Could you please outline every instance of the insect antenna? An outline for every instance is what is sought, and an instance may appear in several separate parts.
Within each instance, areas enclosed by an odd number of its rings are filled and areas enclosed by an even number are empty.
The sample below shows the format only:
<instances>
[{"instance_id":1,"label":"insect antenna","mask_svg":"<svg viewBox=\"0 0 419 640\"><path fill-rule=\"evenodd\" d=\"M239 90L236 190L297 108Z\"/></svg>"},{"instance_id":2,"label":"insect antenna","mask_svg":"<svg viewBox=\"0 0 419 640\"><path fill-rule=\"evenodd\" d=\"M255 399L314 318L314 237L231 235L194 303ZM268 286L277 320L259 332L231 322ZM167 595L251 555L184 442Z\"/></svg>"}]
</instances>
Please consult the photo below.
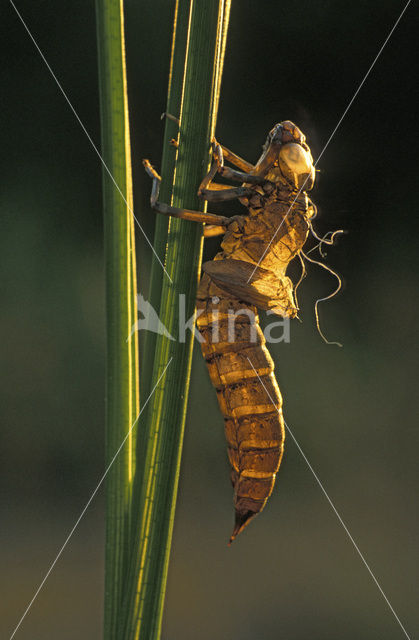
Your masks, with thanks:
<instances>
[{"instance_id":1,"label":"insect antenna","mask_svg":"<svg viewBox=\"0 0 419 640\"><path fill-rule=\"evenodd\" d=\"M306 259L306 260L323 268L334 276L335 276L338 281L338 286L332 293L325 297L317 299L315 303L315 311L316 325L319 333L322 338L327 344L336 345L342 347L341 343L334 341L330 341L326 338L321 329L320 326L318 310L318 306L320 302L329 300L335 296L339 291L341 289L342 283L340 276L328 266L321 262L311 258L301 250L300 253L302 257Z\"/></svg>"}]
</instances>

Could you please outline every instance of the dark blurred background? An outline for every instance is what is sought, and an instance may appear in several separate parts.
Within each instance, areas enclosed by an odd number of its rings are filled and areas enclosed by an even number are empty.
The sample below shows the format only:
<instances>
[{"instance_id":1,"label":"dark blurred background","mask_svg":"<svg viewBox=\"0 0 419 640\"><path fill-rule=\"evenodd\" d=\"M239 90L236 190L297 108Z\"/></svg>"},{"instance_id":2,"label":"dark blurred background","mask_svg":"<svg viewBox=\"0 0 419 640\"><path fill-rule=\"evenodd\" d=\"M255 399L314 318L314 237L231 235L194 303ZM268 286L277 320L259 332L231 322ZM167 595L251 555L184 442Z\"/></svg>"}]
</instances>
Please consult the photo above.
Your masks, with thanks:
<instances>
[{"instance_id":1,"label":"dark blurred background","mask_svg":"<svg viewBox=\"0 0 419 640\"><path fill-rule=\"evenodd\" d=\"M417 376L417 187L417 8L410 6L321 159L313 198L319 207L318 232L344 227L348 232L328 254L326 261L342 275L345 291L321 309L322 326L327 335L344 343L343 349L325 345L315 330L313 303L335 286L332 279L313 265L301 289L302 323L292 323L291 343L272 346L289 425L412 639L418 629L415 553L417 540L416 487L418 381ZM2 314L1 457L1 637L8 638L96 485L104 469L104 290L100 162L10 4L4 1L0 13L2 26L1 109ZM404 638L403 633L290 437L274 494L264 512L230 549L226 546L234 515L221 416L198 348L195 353L178 504L163 630L163 640L220 639L359 640ZM321 1L233 0L217 135L222 142L247 159L256 161L268 130L279 120L292 119L304 131L316 159L404 6L404 1ZM17 633L16 639L100 639L102 630L104 491L95 499ZM165 106L174 1L126 1L128 67L136 207L152 237L154 216L147 206L150 185L140 166L140 159L148 155L159 167L164 126L159 117ZM94 3L81 1L15 0L19 10L95 143L100 142ZM151 251L139 232L137 239L140 289L146 297ZM208 259L217 251L217 239L206 246ZM222 208L232 214L240 212L239 203Z\"/></svg>"}]
</instances>

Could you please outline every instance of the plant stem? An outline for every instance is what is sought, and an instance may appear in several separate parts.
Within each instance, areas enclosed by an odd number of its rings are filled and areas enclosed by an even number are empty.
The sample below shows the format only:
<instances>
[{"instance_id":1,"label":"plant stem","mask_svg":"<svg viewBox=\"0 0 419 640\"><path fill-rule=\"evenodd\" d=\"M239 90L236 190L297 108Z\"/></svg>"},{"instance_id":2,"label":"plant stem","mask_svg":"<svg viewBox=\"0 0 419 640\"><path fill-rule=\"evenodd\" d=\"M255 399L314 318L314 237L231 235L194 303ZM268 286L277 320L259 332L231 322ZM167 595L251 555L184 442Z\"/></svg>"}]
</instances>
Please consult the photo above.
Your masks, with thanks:
<instances>
[{"instance_id":1,"label":"plant stem","mask_svg":"<svg viewBox=\"0 0 419 640\"><path fill-rule=\"evenodd\" d=\"M146 423L141 425L146 445L144 469L138 465L135 483L138 490L134 497L135 510L139 515L136 527L137 540L134 546L124 609L125 625L120 637L129 640L157 640L160 636L161 623L176 499L190 374L193 336L189 334L174 341L162 336L157 336L152 381L153 386L169 361L165 377L151 398ZM169 139L165 137L165 154L176 153L173 192L173 204L178 207L203 208L196 195L198 186L209 165L209 142L214 132L230 3L226 0L178 0L179 17L188 15L187 46L181 78L180 65L172 64L172 87L182 84L179 149L168 149ZM171 334L177 337L180 317L179 302L183 293L185 304L185 320L193 315L202 247L202 226L180 220L171 220L166 251L166 268L172 280L163 277L160 307L160 319Z\"/></svg>"},{"instance_id":2,"label":"plant stem","mask_svg":"<svg viewBox=\"0 0 419 640\"><path fill-rule=\"evenodd\" d=\"M181 110L183 79L188 31L190 7L188 2L176 0L173 25L173 30L166 113L179 119ZM166 142L178 138L179 125L170 118L165 117L164 143L160 172L162 179L160 191L160 198L162 202L171 203L175 168L176 154L176 148ZM141 374L142 378L141 397L145 399L150 394L157 335L156 333L147 331L144 343L144 353L142 359ZM160 264L153 252L152 258L149 293L149 301L154 310L159 313L163 280L165 276ZM170 218L157 214L153 247L161 261L164 263L170 222Z\"/></svg>"},{"instance_id":3,"label":"plant stem","mask_svg":"<svg viewBox=\"0 0 419 640\"><path fill-rule=\"evenodd\" d=\"M107 347L106 464L110 461L129 431L139 412L138 369L138 336L135 332L130 339L131 329L137 318L136 291L137 291L131 165L125 62L123 0L96 0L102 137L102 156L115 184L107 171L103 171L104 239L106 282ZM118 621L121 614L122 587L130 549L132 486L135 469L135 431L133 431L110 469L106 483L105 611L104 634L105 640L116 640Z\"/></svg>"}]
</instances>

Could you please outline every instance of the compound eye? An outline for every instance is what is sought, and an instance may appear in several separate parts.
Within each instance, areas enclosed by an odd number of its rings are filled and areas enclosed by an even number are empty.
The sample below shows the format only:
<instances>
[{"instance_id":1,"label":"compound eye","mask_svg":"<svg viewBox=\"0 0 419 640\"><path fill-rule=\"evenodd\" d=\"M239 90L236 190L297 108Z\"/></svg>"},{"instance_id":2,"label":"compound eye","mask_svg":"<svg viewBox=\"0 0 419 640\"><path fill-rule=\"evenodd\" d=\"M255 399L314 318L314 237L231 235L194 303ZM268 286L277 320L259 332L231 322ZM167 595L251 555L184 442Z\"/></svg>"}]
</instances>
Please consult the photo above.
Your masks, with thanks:
<instances>
[{"instance_id":1,"label":"compound eye","mask_svg":"<svg viewBox=\"0 0 419 640\"><path fill-rule=\"evenodd\" d=\"M315 172L312 160L311 154L300 145L295 143L288 143L282 147L279 156L279 165L282 173L288 182L298 189L303 188L310 191L314 183Z\"/></svg>"},{"instance_id":2,"label":"compound eye","mask_svg":"<svg viewBox=\"0 0 419 640\"><path fill-rule=\"evenodd\" d=\"M295 141L304 146L306 140L305 136L302 132L297 125L290 121L285 121L282 123L284 130L284 136L283 140L284 144L286 143Z\"/></svg>"}]
</instances>

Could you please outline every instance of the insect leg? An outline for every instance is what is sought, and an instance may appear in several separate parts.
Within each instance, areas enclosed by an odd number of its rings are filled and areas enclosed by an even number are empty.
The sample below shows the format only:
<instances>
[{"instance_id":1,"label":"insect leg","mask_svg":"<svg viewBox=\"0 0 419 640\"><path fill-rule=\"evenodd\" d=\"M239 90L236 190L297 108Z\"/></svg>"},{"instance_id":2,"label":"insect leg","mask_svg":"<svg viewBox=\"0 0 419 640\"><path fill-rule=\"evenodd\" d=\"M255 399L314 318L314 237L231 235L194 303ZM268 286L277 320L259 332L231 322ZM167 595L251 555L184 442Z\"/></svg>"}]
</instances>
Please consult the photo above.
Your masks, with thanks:
<instances>
[{"instance_id":1,"label":"insect leg","mask_svg":"<svg viewBox=\"0 0 419 640\"><path fill-rule=\"evenodd\" d=\"M214 139L214 143L219 145L223 153L224 158L232 164L248 174L250 172L254 169L254 165L253 165L240 157L224 146L219 143Z\"/></svg>"},{"instance_id":2,"label":"insect leg","mask_svg":"<svg viewBox=\"0 0 419 640\"><path fill-rule=\"evenodd\" d=\"M257 177L262 178L266 176L272 166L276 162L281 145L276 143L268 144L255 166L245 161L225 147L221 145L214 139L213 142L213 154L218 163L219 167L223 167L225 157L231 164L239 167L247 174L251 174L251 180L249 175L243 176L243 182L253 182L257 183ZM226 178L233 179L239 179L240 172L234 172L229 168L230 176L220 171ZM234 175L238 176L235 178Z\"/></svg>"},{"instance_id":3,"label":"insect leg","mask_svg":"<svg viewBox=\"0 0 419 640\"><path fill-rule=\"evenodd\" d=\"M204 178L201 183L198 190L198 195L209 201L213 201L217 202L230 200L247 196L251 194L252 190L246 187L230 187L218 189L219 185L210 186L217 172L219 172L223 169L222 164L222 157L215 157L209 172Z\"/></svg>"},{"instance_id":4,"label":"insect leg","mask_svg":"<svg viewBox=\"0 0 419 640\"><path fill-rule=\"evenodd\" d=\"M219 191L227 190L231 188L231 185L228 185L216 183L212 182L211 185L210 190Z\"/></svg>"},{"instance_id":5,"label":"insect leg","mask_svg":"<svg viewBox=\"0 0 419 640\"><path fill-rule=\"evenodd\" d=\"M160 117L161 121L162 120L165 118L169 119L176 123L179 127L180 123L180 119L167 112L163 112Z\"/></svg>"},{"instance_id":6,"label":"insect leg","mask_svg":"<svg viewBox=\"0 0 419 640\"><path fill-rule=\"evenodd\" d=\"M222 226L218 225L206 225L204 228L204 234L203 232L204 237L213 237L221 235L224 235L226 232L226 228Z\"/></svg>"},{"instance_id":7,"label":"insect leg","mask_svg":"<svg viewBox=\"0 0 419 640\"><path fill-rule=\"evenodd\" d=\"M261 184L265 182L265 178L260 176L247 173L235 170L228 167L223 166L219 170L220 175L230 180L247 183L256 184Z\"/></svg>"},{"instance_id":8,"label":"insect leg","mask_svg":"<svg viewBox=\"0 0 419 640\"><path fill-rule=\"evenodd\" d=\"M228 217L218 215L185 209L180 209L164 203L160 203L158 200L161 178L151 165L147 159L143 160L143 164L147 173L153 180L152 191L150 199L151 206L159 213L170 216L207 224L221 226L225 229L230 221Z\"/></svg>"},{"instance_id":9,"label":"insect leg","mask_svg":"<svg viewBox=\"0 0 419 640\"><path fill-rule=\"evenodd\" d=\"M251 172L254 168L254 165L246 161L223 145L221 144L214 138L213 141L213 146L217 145L220 149L222 154L226 160L243 171L247 173ZM165 112L161 114L161 119L168 118L180 126L180 120L176 117L171 114Z\"/></svg>"},{"instance_id":10,"label":"insect leg","mask_svg":"<svg viewBox=\"0 0 419 640\"><path fill-rule=\"evenodd\" d=\"M243 183L244 182L254 184L260 184L264 182L264 178L259 175L255 175L251 173L253 167L249 165L251 168L244 171L238 171L224 165L225 149L214 138L213 143L213 155L215 162L218 166L218 172L227 179ZM229 150L226 151L231 154ZM226 156L228 160L230 159Z\"/></svg>"},{"instance_id":11,"label":"insect leg","mask_svg":"<svg viewBox=\"0 0 419 640\"><path fill-rule=\"evenodd\" d=\"M253 191L249 188L245 187L236 187L234 188L228 188L224 190L212 190L211 188L207 189L199 189L198 195L202 197L208 201L215 202L219 202L242 198L252 195Z\"/></svg>"}]
</instances>

